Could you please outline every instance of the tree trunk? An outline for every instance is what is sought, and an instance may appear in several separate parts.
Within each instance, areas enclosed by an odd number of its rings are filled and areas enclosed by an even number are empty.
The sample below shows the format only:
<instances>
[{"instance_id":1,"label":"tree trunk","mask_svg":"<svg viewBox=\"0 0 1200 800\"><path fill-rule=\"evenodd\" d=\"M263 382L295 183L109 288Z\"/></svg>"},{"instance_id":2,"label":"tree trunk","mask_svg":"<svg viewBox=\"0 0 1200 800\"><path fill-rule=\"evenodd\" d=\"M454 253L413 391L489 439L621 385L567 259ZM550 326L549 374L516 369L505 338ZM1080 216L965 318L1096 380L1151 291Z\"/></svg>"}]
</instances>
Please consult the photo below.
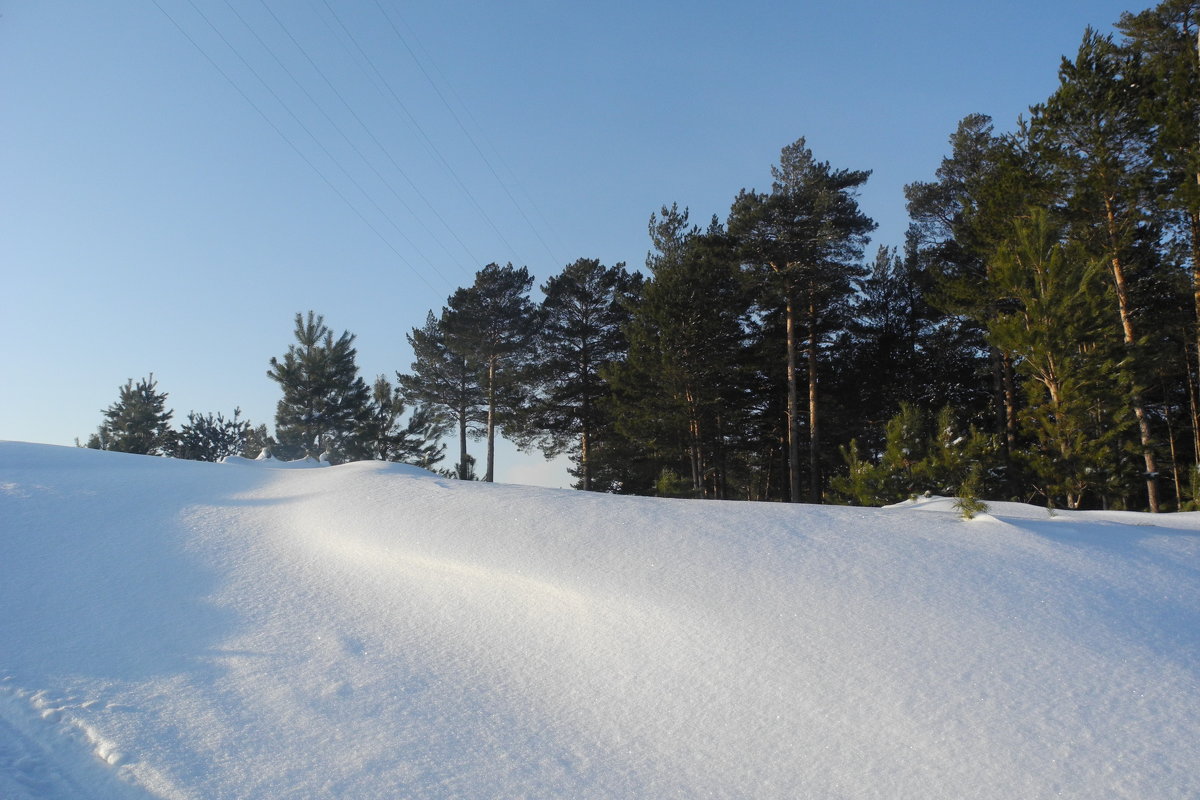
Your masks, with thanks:
<instances>
[{"instance_id":1,"label":"tree trunk","mask_svg":"<svg viewBox=\"0 0 1200 800\"><path fill-rule=\"evenodd\" d=\"M1193 463L1200 464L1200 407L1197 394L1200 389L1200 379L1194 370L1195 364L1185 347L1185 360L1187 383L1187 388L1192 435ZM1200 348L1199 340L1196 347Z\"/></svg>"},{"instance_id":2,"label":"tree trunk","mask_svg":"<svg viewBox=\"0 0 1200 800\"><path fill-rule=\"evenodd\" d=\"M810 468L809 501L815 504L822 503L822 485L820 463L820 443L818 417L818 350L817 317L815 303L810 290L808 310L808 342L807 347L808 367Z\"/></svg>"},{"instance_id":3,"label":"tree trunk","mask_svg":"<svg viewBox=\"0 0 1200 800\"><path fill-rule=\"evenodd\" d=\"M466 409L462 409L458 416L459 428L460 451L459 464L459 479L464 480L468 479L467 426L467 414Z\"/></svg>"},{"instance_id":4,"label":"tree trunk","mask_svg":"<svg viewBox=\"0 0 1200 800\"><path fill-rule=\"evenodd\" d=\"M580 439L580 473L583 491L591 491L592 485L592 471L590 455L590 435L586 422L583 426Z\"/></svg>"},{"instance_id":5,"label":"tree trunk","mask_svg":"<svg viewBox=\"0 0 1200 800\"><path fill-rule=\"evenodd\" d=\"M1200 462L1200 423L1196 418L1193 388L1200 393L1200 371L1192 375L1192 366L1200 367L1200 210L1193 210L1188 213L1191 232L1191 253L1193 261L1192 276L1195 316L1195 349L1196 361L1193 365L1189 358L1189 395L1193 403L1193 443L1195 448L1197 461ZM1200 184L1200 173L1196 173L1197 183ZM1200 49L1200 34L1198 34L1198 49Z\"/></svg>"},{"instance_id":6,"label":"tree trunk","mask_svg":"<svg viewBox=\"0 0 1200 800\"><path fill-rule=\"evenodd\" d=\"M1116 226L1115 213L1111 198L1106 198L1107 225L1112 251L1110 263L1116 291L1125 344L1131 348L1136 344L1136 338L1132 316L1129 292L1116 242ZM1157 513L1159 509L1157 478L1157 469L1153 452L1153 441L1141 393L1135 389L1130 397L1137 423L1144 461L1146 486L1149 508L1152 513Z\"/></svg>"},{"instance_id":7,"label":"tree trunk","mask_svg":"<svg viewBox=\"0 0 1200 800\"><path fill-rule=\"evenodd\" d=\"M786 304L787 395L787 432L790 502L799 502L801 490L798 403L796 357L795 308L791 292L789 292Z\"/></svg>"},{"instance_id":8,"label":"tree trunk","mask_svg":"<svg viewBox=\"0 0 1200 800\"><path fill-rule=\"evenodd\" d=\"M494 481L495 435L495 359L490 359L488 367L488 386L487 393L488 403L487 426L487 442L486 471L483 479L486 483Z\"/></svg>"}]
</instances>

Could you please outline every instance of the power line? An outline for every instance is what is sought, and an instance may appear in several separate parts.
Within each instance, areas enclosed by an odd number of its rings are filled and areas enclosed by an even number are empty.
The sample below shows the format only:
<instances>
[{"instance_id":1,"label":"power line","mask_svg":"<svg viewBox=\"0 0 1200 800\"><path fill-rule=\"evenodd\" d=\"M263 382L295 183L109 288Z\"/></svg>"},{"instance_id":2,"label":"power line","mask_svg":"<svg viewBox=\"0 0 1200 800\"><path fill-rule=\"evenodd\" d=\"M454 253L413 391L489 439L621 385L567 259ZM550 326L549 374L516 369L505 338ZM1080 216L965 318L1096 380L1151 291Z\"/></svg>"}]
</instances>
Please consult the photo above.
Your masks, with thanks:
<instances>
[{"instance_id":1,"label":"power line","mask_svg":"<svg viewBox=\"0 0 1200 800\"><path fill-rule=\"evenodd\" d=\"M524 209L511 192L477 142L435 82L379 0L374 0L376 6L397 38L401 43L449 113L517 210L554 263L559 264L558 258L543 238L538 229L526 214ZM469 117L469 108L458 98Z\"/></svg>"},{"instance_id":2,"label":"power line","mask_svg":"<svg viewBox=\"0 0 1200 800\"><path fill-rule=\"evenodd\" d=\"M259 115L296 154L395 255L424 284L433 292L438 292L429 282L364 215L360 210L295 143L220 65L157 0L150 0L180 33L202 56ZM208 22L207 18L192 4L194 9ZM444 275L438 274L449 285Z\"/></svg>"},{"instance_id":3,"label":"power line","mask_svg":"<svg viewBox=\"0 0 1200 800\"><path fill-rule=\"evenodd\" d=\"M254 28L237 10L230 0L225 0L226 5L242 24L254 37L261 47L288 76L296 86L312 104L330 126L337 132L363 163L391 193L410 215L443 249L450 258L455 259L440 241L421 221L414 211L389 182L361 151L340 126L325 110L321 104L296 77L292 71L279 57L271 47L258 33ZM413 249L421 259L432 266L432 260L392 221L398 233ZM363 188L347 174L347 176L385 218L389 217L367 194ZM301 124L309 133L310 137L315 138L309 129ZM461 264L455 261L456 265L462 268ZM326 154L332 156L322 147Z\"/></svg>"},{"instance_id":4,"label":"power line","mask_svg":"<svg viewBox=\"0 0 1200 800\"><path fill-rule=\"evenodd\" d=\"M363 131L383 154L447 232L454 239L473 262L479 261L468 245L460 238L454 228L448 224L441 214L397 161L389 149L378 138L371 129L362 119L304 47L296 38L285 24L264 0L259 0L260 3L329 89L338 99ZM460 269L464 268L435 235L435 240ZM406 203L405 208L417 216ZM426 225L426 231L433 235Z\"/></svg>"},{"instance_id":5,"label":"power line","mask_svg":"<svg viewBox=\"0 0 1200 800\"><path fill-rule=\"evenodd\" d=\"M509 251L516 256L518 262L522 261L514 246L510 243L443 155L386 78L358 42L356 38L329 4L328 0L320 0L375 75L385 88L397 107L401 109L412 125L418 132L433 155L438 159L460 189L467 197L483 219Z\"/></svg>"},{"instance_id":6,"label":"power line","mask_svg":"<svg viewBox=\"0 0 1200 800\"><path fill-rule=\"evenodd\" d=\"M337 157L333 155L304 122L293 112L291 108L265 80L241 53L198 7L193 0L186 0L189 4L228 48L242 63L293 120L309 137L313 142L376 210L410 246L420 254L419 250L394 221L348 171ZM425 259L428 265L449 285L451 284L432 263ZM393 248L396 253L409 268L417 272L410 262Z\"/></svg>"}]
</instances>

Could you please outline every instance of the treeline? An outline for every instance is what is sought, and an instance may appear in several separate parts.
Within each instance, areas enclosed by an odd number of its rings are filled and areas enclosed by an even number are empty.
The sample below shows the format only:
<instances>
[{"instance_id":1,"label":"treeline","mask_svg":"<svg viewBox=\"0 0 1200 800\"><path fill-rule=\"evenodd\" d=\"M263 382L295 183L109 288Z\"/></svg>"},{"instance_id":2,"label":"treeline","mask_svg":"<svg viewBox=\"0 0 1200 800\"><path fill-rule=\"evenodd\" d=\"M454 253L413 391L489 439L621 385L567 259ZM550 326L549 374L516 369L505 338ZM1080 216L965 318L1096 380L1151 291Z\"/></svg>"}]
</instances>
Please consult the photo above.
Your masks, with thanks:
<instances>
[{"instance_id":1,"label":"treeline","mask_svg":"<svg viewBox=\"0 0 1200 800\"><path fill-rule=\"evenodd\" d=\"M651 216L645 274L581 258L541 285L542 301L532 300L533 279L524 267L489 265L407 336L415 357L410 370L368 386L357 376L350 333L335 339L318 315L296 316L296 343L267 373L282 387L274 440L245 424L274 453L293 456L320 450L334 459L385 458L437 464L443 438L457 442L457 462L447 474L476 477L468 441L486 441L485 481L493 477L496 433L548 456L569 454L578 488L611 492L713 498L882 504L922 492L975 494L1069 507L1177 509L1200 500L1200 0L1167 0L1149 11L1122 15L1114 37L1087 30L1075 58L1062 60L1057 90L1008 133L997 134L989 117L971 114L960 123L933 181L910 184L905 191L911 223L903 249L881 248L866 262L863 253L874 224L858 208L857 194L870 172L836 168L815 158L802 139L782 149L769 191L741 190L726 217L698 226L675 204Z\"/></svg>"},{"instance_id":2,"label":"treeline","mask_svg":"<svg viewBox=\"0 0 1200 800\"><path fill-rule=\"evenodd\" d=\"M1182 508L1195 501L1200 433L1200 64L1197 3L1168 0L1148 12L1122 15L1115 38L1087 30L1075 57L1062 61L1059 87L1010 133L997 135L988 116L970 115L959 126L934 181L905 187L911 226L902 252L882 248L869 265L861 260L872 223L859 210L855 195L870 173L830 167L799 141L783 149L769 192L741 191L726 218L698 227L675 205L651 217L646 279L592 262L578 261L543 287L547 300L536 313L529 307L525 272L490 266L465 293L510 298L502 304L529 326L513 350L489 352L487 380L471 385L481 366L464 363L456 381L442 381L460 348L461 326L479 318L459 294L410 336L419 359L402 383L420 402L454 411L462 455L471 425L499 426L515 441L573 455L580 487L609 491L731 498L882 503L924 491L954 493L967 484L983 494L1069 507ZM515 275L504 287L488 283L501 274Z\"/></svg>"},{"instance_id":3,"label":"treeline","mask_svg":"<svg viewBox=\"0 0 1200 800\"><path fill-rule=\"evenodd\" d=\"M409 411L399 390L381 375L369 386L359 374L353 335L346 331L336 338L321 316L311 312L295 315L294 342L281 358L271 358L267 375L279 385L282 395L277 403L273 437L265 425L255 426L235 409L232 415L189 412L187 420L177 431L172 425L173 410L167 408L168 392L160 391L153 374L136 382L130 379L119 390L118 399L103 412L103 422L83 445L90 448L213 462L229 456L291 460L309 458L335 463L360 460L400 461L432 469L442 460L445 448L437 442L446 432L444 421L419 408Z\"/></svg>"}]
</instances>

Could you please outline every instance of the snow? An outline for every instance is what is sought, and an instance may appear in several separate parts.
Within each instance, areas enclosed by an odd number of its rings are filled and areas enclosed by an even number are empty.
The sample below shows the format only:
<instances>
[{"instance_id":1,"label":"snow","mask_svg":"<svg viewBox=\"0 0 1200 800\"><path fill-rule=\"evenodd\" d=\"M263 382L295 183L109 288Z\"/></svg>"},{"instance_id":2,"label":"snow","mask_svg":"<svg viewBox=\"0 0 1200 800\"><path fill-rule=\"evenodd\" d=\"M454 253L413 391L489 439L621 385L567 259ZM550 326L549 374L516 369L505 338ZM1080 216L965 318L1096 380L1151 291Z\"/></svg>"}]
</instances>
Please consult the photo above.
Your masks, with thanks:
<instances>
[{"instance_id":1,"label":"snow","mask_svg":"<svg viewBox=\"0 0 1200 800\"><path fill-rule=\"evenodd\" d=\"M951 499L930 498L879 509L663 500L453 481L409 466L367 463L301 469L272 460L208 464L9 442L0 444L0 797L101 800L261 798L729 797L786 798L1194 798L1200 791L1200 515L1058 511L997 502L971 523L958 518Z\"/></svg>"}]
</instances>

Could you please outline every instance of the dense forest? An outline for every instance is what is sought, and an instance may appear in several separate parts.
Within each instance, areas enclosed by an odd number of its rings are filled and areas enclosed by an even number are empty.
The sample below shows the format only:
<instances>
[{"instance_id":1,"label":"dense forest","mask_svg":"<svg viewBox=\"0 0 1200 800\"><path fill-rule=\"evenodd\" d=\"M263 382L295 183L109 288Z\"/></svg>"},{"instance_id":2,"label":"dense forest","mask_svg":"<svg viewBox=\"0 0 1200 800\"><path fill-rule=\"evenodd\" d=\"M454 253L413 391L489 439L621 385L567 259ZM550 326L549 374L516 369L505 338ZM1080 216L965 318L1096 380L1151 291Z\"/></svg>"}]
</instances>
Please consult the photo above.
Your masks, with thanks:
<instances>
[{"instance_id":1,"label":"dense forest","mask_svg":"<svg viewBox=\"0 0 1200 800\"><path fill-rule=\"evenodd\" d=\"M902 247L865 252L874 224L858 207L857 193L871 173L819 161L802 138L782 148L768 191L744 189L732 199L728 216L697 224L675 203L649 215L650 250L643 271L581 257L541 284L538 302L528 269L490 263L407 335L414 357L410 369L368 384L358 375L352 333L335 336L318 314L296 315L295 342L267 373L281 388L273 435L241 418L192 414L177 432L153 376L125 386L87 446L212 460L231 454L401 460L433 468L445 459L443 440L455 444L457 459L446 475L492 480L497 434L547 456L570 455L577 489L698 498L883 504L926 492L1015 499L1060 507L1165 510L1200 508L1200 1L1166 0L1153 9L1120 17L1113 36L1087 29L1075 57L1062 59L1057 90L1000 134L988 115L970 114L958 124L934 179L905 187L910 226ZM486 442L482 476L467 446L471 440Z\"/></svg>"}]
</instances>

